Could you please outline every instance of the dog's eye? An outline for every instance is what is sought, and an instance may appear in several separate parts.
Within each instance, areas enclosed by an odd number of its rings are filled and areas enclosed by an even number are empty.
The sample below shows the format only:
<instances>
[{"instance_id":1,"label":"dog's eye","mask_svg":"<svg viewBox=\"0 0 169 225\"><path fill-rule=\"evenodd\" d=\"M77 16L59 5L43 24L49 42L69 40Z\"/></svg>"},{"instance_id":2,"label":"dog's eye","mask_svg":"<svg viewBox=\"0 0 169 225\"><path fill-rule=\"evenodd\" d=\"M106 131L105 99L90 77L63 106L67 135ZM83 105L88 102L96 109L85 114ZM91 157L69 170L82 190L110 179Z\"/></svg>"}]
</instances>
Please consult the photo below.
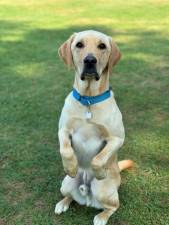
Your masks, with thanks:
<instances>
[{"instance_id":1,"label":"dog's eye","mask_svg":"<svg viewBox=\"0 0 169 225\"><path fill-rule=\"evenodd\" d=\"M78 42L76 45L77 48L83 48L84 46L85 45L81 42Z\"/></svg>"},{"instance_id":2,"label":"dog's eye","mask_svg":"<svg viewBox=\"0 0 169 225\"><path fill-rule=\"evenodd\" d=\"M98 46L99 49L106 49L106 45L104 43L100 43Z\"/></svg>"}]
</instances>

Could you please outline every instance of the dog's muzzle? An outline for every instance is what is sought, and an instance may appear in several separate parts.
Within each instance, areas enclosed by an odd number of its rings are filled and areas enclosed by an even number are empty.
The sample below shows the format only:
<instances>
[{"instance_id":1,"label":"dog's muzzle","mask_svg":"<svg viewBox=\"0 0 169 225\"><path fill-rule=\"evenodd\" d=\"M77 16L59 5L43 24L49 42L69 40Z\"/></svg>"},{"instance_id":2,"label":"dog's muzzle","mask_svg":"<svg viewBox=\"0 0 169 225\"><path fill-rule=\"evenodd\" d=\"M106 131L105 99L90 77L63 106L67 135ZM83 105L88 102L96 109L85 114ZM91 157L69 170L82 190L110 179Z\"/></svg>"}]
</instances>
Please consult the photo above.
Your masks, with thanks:
<instances>
[{"instance_id":1,"label":"dog's muzzle","mask_svg":"<svg viewBox=\"0 0 169 225\"><path fill-rule=\"evenodd\" d=\"M96 81L100 79L100 78L97 72L96 67L97 60L92 54L88 54L84 59L84 66L83 71L81 75L81 80L85 80L86 76L88 78L95 78L96 80Z\"/></svg>"}]
</instances>

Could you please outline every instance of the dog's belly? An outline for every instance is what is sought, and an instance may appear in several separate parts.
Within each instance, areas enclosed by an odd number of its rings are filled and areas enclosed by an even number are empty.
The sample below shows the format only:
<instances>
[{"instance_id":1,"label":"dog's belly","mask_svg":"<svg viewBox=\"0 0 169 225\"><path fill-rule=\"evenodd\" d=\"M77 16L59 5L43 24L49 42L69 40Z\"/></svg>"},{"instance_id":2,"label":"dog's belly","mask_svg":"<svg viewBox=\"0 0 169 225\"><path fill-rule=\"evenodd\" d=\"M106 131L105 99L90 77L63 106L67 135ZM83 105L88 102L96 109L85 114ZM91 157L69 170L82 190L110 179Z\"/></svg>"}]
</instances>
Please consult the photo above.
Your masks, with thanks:
<instances>
[{"instance_id":1,"label":"dog's belly","mask_svg":"<svg viewBox=\"0 0 169 225\"><path fill-rule=\"evenodd\" d=\"M87 124L83 125L74 132L72 136L72 146L77 157L79 169L78 172L78 189L73 192L72 196L76 202L77 201L80 204L90 206L97 208L101 208L99 204L94 197L91 191L91 184L94 178L94 174L91 167L91 162L93 158L97 155L104 146L105 144L104 138L101 135L101 133L98 127L93 124Z\"/></svg>"},{"instance_id":2,"label":"dog's belly","mask_svg":"<svg viewBox=\"0 0 169 225\"><path fill-rule=\"evenodd\" d=\"M85 170L86 169L90 169L91 165L91 161L93 158L93 157L97 155L104 146L105 144L105 142L98 127L93 124L87 124L79 128L73 133L72 138L72 146L77 157L78 161L79 167Z\"/></svg>"},{"instance_id":3,"label":"dog's belly","mask_svg":"<svg viewBox=\"0 0 169 225\"><path fill-rule=\"evenodd\" d=\"M91 167L91 162L94 157L102 150L106 143L104 139L101 134L100 128L94 125L95 124L90 124L86 123L85 126L83 123L82 127L78 128L72 135L72 146L77 157L79 169L78 172L78 177L77 181L78 185L78 189L73 191L72 196L76 202L77 201L80 204L90 206L97 208L102 208L94 197L91 190L91 186L92 182L94 179L94 174Z\"/></svg>"}]
</instances>

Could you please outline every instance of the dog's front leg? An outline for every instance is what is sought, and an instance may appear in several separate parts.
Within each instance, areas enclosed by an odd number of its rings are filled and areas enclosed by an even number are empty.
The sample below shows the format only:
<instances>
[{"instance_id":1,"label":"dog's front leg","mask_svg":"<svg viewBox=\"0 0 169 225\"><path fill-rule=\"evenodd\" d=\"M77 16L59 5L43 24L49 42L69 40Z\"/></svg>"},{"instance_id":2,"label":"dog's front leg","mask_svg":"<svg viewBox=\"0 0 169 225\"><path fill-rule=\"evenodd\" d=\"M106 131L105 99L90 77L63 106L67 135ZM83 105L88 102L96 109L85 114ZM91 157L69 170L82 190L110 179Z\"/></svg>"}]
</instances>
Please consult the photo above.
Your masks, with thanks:
<instances>
[{"instance_id":1,"label":"dog's front leg","mask_svg":"<svg viewBox=\"0 0 169 225\"><path fill-rule=\"evenodd\" d=\"M61 128L58 133L60 145L60 152L62 159L64 169L67 174L72 177L75 177L77 173L78 168L78 164L76 156L71 146L70 133L70 131L69 130L65 128Z\"/></svg>"},{"instance_id":2,"label":"dog's front leg","mask_svg":"<svg viewBox=\"0 0 169 225\"><path fill-rule=\"evenodd\" d=\"M107 142L106 146L103 148L101 152L94 157L91 163L92 165L93 170L97 179L104 179L106 176L106 166L108 161L117 150L122 146L124 139L117 137L113 137L111 136L106 140Z\"/></svg>"}]
</instances>

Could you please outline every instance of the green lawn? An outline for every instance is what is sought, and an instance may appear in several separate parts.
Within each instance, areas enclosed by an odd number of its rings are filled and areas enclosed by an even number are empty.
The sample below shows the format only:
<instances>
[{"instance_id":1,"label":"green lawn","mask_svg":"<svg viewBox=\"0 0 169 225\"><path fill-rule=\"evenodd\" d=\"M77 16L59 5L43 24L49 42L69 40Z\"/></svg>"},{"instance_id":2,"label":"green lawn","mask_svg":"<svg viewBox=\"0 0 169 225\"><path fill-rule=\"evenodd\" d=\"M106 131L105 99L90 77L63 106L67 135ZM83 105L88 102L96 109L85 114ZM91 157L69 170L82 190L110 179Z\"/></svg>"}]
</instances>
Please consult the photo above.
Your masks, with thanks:
<instances>
[{"instance_id":1,"label":"green lawn","mask_svg":"<svg viewBox=\"0 0 169 225\"><path fill-rule=\"evenodd\" d=\"M113 36L120 48L123 56L121 61L115 69L111 81L116 98L123 115L126 132L126 139L125 144L119 152L119 159L130 158L137 162L134 170L122 172L122 184L119 192L121 205L119 209L111 218L108 224L117 225L169 225L169 203L168 198L169 176L169 60L169 1L165 0L108 0L86 1L70 0L0 0L0 125L0 225L91 225L94 215L99 212L93 208L79 207L75 202L68 212L59 216L54 215L54 205L61 198L60 187L64 174L58 149L57 130L58 121L65 97L72 88L73 72L68 70L58 58L57 49L61 43L69 37L73 32L88 29L95 29Z\"/></svg>"}]
</instances>

